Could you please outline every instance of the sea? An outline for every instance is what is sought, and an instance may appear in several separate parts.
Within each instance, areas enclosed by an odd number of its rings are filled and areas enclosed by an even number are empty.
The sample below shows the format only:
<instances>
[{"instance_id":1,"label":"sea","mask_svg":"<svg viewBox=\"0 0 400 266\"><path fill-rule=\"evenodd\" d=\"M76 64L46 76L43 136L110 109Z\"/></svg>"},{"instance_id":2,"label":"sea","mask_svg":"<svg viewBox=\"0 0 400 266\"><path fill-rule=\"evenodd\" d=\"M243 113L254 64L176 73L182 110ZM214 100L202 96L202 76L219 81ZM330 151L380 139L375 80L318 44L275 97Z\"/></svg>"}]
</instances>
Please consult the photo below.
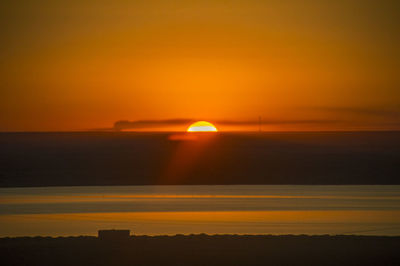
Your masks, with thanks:
<instances>
[{"instance_id":1,"label":"sea","mask_svg":"<svg viewBox=\"0 0 400 266\"><path fill-rule=\"evenodd\" d=\"M289 234L328 235L380 235L391 236L400 235L400 185L178 185L154 186L84 186L62 187L22 187L0 188L0 237L33 236L65 236L96 235L99 229L128 229L136 235L213 234L261 234L284 235Z\"/></svg>"}]
</instances>

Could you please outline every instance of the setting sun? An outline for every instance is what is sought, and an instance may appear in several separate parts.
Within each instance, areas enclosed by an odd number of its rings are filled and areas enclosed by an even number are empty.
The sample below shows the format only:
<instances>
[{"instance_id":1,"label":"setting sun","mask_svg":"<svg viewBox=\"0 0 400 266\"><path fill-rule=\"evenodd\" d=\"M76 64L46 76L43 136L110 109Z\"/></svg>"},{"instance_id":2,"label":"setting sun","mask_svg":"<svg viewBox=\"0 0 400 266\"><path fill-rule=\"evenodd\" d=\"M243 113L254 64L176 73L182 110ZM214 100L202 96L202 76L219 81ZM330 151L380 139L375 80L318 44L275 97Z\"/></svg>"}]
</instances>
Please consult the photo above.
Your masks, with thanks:
<instances>
[{"instance_id":1,"label":"setting sun","mask_svg":"<svg viewBox=\"0 0 400 266\"><path fill-rule=\"evenodd\" d=\"M187 132L216 132L218 131L216 127L212 124L206 121L199 121L192 124L188 127Z\"/></svg>"}]
</instances>

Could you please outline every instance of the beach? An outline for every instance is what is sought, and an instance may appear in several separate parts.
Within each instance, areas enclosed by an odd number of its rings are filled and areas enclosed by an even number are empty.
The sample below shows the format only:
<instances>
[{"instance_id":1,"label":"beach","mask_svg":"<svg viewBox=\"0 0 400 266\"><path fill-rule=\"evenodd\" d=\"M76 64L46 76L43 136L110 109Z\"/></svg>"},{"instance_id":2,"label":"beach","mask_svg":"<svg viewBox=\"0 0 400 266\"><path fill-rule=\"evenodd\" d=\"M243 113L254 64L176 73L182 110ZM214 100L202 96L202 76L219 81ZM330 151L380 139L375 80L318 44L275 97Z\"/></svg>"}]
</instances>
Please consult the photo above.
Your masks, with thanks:
<instances>
[{"instance_id":1,"label":"beach","mask_svg":"<svg viewBox=\"0 0 400 266\"><path fill-rule=\"evenodd\" d=\"M194 185L190 186L91 186L12 188L0 188L0 237L13 236L61 236L96 235L99 228L127 228L139 235L166 235L202 233L211 234L306 234L310 235L335 234L381 235L392 236L400 235L400 186L370 185L314 185Z\"/></svg>"}]
</instances>

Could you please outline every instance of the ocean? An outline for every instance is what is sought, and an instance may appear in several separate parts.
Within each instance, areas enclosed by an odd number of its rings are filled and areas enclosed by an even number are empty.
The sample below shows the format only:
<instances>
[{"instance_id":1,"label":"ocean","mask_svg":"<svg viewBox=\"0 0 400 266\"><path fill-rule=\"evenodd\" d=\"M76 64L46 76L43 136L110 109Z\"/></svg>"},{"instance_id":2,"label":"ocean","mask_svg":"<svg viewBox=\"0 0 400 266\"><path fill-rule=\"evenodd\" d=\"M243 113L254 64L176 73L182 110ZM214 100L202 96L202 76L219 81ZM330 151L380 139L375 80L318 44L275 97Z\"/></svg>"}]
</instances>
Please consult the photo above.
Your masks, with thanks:
<instances>
[{"instance_id":1,"label":"ocean","mask_svg":"<svg viewBox=\"0 0 400 266\"><path fill-rule=\"evenodd\" d=\"M303 132L217 133L194 135L190 133L146 133L124 132L56 132L52 133L0 133L0 187L88 186L143 185L273 185L340 185L387 185L400 184L400 132Z\"/></svg>"},{"instance_id":2,"label":"ocean","mask_svg":"<svg viewBox=\"0 0 400 266\"><path fill-rule=\"evenodd\" d=\"M267 185L194 185L192 186L92 186L58 187L0 188L0 237L21 236L63 236L96 235L98 229L130 229L134 235L165 235L206 233L207 234L319 234L393 235L400 235L400 185L394 185Z\"/></svg>"},{"instance_id":3,"label":"ocean","mask_svg":"<svg viewBox=\"0 0 400 266\"><path fill-rule=\"evenodd\" d=\"M49 236L96 235L98 229L125 228L136 234L156 235L191 234L203 233L212 234L337 234L400 235L400 132L297 132L219 133L211 134L109 132L55 132L51 133L0 133L0 236L26 236L45 235Z\"/></svg>"}]
</instances>

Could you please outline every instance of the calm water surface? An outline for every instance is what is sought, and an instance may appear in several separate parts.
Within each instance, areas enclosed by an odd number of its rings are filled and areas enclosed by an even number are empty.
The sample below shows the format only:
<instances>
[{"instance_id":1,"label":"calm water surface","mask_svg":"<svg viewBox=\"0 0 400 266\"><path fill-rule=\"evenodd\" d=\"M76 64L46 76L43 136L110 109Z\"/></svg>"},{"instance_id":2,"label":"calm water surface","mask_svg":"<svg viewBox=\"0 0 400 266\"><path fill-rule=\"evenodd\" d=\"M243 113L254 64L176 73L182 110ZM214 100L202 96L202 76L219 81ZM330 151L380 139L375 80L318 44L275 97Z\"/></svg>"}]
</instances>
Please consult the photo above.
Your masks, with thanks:
<instances>
[{"instance_id":1,"label":"calm water surface","mask_svg":"<svg viewBox=\"0 0 400 266\"><path fill-rule=\"evenodd\" d=\"M374 235L400 235L400 186L311 186L289 185L278 186L262 185L226 185L222 186L151 186L73 187L19 188L0 188L0 237L9 236L23 236L46 235L51 236L74 235L95 235L98 229L125 228L136 234L158 235L163 234L189 234L193 233L224 234L347 234Z\"/></svg>"}]
</instances>

